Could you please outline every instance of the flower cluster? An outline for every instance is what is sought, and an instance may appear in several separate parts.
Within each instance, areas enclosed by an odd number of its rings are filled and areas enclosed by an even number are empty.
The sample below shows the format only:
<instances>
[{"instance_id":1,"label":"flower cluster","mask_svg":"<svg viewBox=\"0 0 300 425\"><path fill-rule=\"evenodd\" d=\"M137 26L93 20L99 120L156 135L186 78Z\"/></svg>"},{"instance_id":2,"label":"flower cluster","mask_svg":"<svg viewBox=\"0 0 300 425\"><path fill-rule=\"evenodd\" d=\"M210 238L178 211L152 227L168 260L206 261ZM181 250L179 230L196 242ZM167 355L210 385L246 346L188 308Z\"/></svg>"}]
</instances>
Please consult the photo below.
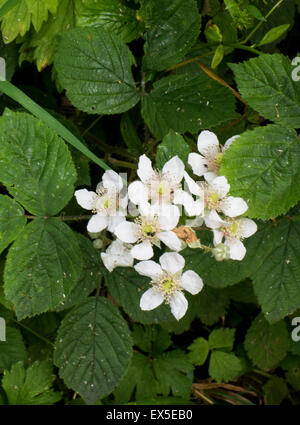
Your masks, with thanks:
<instances>
[{"instance_id":1,"label":"flower cluster","mask_svg":"<svg viewBox=\"0 0 300 425\"><path fill-rule=\"evenodd\" d=\"M194 175L204 179L197 181L190 176L180 158L176 156L167 161L161 170L153 169L151 161L145 154L139 158L137 173L139 179L129 184L128 189L120 176L112 170L106 171L95 192L82 189L75 192L77 202L84 208L94 212L87 225L88 232L96 233L107 229L115 238L101 255L105 267L111 272L116 266L133 267L139 274L149 277L151 286L141 297L140 306L142 310L152 310L164 301L168 303L174 316L178 320L186 313L188 303L181 291L186 290L192 294L200 292L204 284L201 279L193 270L183 271L185 263L183 256L179 254L187 245L193 248L201 248L211 252L218 261L229 259L242 260L247 252L241 240L254 234L257 229L255 222L242 216L249 207L242 198L229 196L230 186L225 177L219 174L223 153L239 136L233 136L221 147L215 134L209 131L203 131L199 134L197 145L199 153L189 153L188 162ZM213 232L213 246L203 246L195 233L200 226ZM155 251L154 247L170 250L159 257L159 264L151 260ZM135 259L140 261L134 266Z\"/></svg>"}]
</instances>

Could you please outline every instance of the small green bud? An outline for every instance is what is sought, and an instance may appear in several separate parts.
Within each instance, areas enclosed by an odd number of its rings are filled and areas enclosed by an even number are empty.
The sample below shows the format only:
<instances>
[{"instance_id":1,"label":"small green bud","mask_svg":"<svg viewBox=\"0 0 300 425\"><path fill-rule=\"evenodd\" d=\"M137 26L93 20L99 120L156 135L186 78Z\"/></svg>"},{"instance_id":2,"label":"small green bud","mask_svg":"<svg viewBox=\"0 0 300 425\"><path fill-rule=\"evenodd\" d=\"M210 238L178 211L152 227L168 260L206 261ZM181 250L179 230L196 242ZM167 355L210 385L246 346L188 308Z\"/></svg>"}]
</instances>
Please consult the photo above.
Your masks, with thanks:
<instances>
[{"instance_id":1,"label":"small green bud","mask_svg":"<svg viewBox=\"0 0 300 425\"><path fill-rule=\"evenodd\" d=\"M217 261L221 261L226 260L230 258L230 252L229 247L222 243L219 243L216 247L212 249L212 253L215 258Z\"/></svg>"},{"instance_id":2,"label":"small green bud","mask_svg":"<svg viewBox=\"0 0 300 425\"><path fill-rule=\"evenodd\" d=\"M93 241L93 245L95 249L101 249L103 246L103 241L100 239L96 239Z\"/></svg>"},{"instance_id":3,"label":"small green bud","mask_svg":"<svg viewBox=\"0 0 300 425\"><path fill-rule=\"evenodd\" d=\"M98 239L100 236L102 232L92 233L94 232L88 232L88 236L89 235L91 239Z\"/></svg>"}]
</instances>

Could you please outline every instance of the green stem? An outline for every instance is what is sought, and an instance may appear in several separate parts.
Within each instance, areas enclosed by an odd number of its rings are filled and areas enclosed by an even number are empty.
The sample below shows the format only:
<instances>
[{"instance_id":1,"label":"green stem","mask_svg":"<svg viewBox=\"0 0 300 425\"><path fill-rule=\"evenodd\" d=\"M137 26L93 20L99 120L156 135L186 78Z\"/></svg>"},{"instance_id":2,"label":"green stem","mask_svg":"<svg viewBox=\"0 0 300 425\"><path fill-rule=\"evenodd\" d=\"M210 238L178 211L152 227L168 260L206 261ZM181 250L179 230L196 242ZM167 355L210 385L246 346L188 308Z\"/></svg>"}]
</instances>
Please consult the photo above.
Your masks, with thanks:
<instances>
[{"instance_id":1,"label":"green stem","mask_svg":"<svg viewBox=\"0 0 300 425\"><path fill-rule=\"evenodd\" d=\"M47 338L39 334L38 333L22 323L18 322L17 320L13 319L14 322L26 330L34 335L38 338L40 339L47 344L52 346L53 347L54 347L54 343L53 343Z\"/></svg>"},{"instance_id":2,"label":"green stem","mask_svg":"<svg viewBox=\"0 0 300 425\"><path fill-rule=\"evenodd\" d=\"M74 147L83 153L87 157L100 166L103 170L112 169L100 159L93 153L76 137L72 133L50 114L41 107L19 89L9 82L7 81L0 81L0 91L4 93L15 101L20 104L26 109L42 121L50 128Z\"/></svg>"},{"instance_id":3,"label":"green stem","mask_svg":"<svg viewBox=\"0 0 300 425\"><path fill-rule=\"evenodd\" d=\"M270 378L272 377L272 375L266 372L262 371L258 369L254 369L251 371L265 377Z\"/></svg>"},{"instance_id":4,"label":"green stem","mask_svg":"<svg viewBox=\"0 0 300 425\"><path fill-rule=\"evenodd\" d=\"M248 41L262 25L265 22L261 21L260 21L248 35L245 40L240 43L244 44L248 42ZM264 18L267 19L276 9L276 8L280 6L280 4L285 0L279 0L273 7L266 15Z\"/></svg>"},{"instance_id":5,"label":"green stem","mask_svg":"<svg viewBox=\"0 0 300 425\"><path fill-rule=\"evenodd\" d=\"M88 128L83 131L82 136L82 137L86 136L84 135L89 132L98 122L102 117L104 115L99 115L90 125Z\"/></svg>"},{"instance_id":6,"label":"green stem","mask_svg":"<svg viewBox=\"0 0 300 425\"><path fill-rule=\"evenodd\" d=\"M254 54L259 55L263 55L264 53L254 48L249 46L245 46L239 43L235 44L226 44L227 46L232 47L243 50L249 51Z\"/></svg>"}]
</instances>

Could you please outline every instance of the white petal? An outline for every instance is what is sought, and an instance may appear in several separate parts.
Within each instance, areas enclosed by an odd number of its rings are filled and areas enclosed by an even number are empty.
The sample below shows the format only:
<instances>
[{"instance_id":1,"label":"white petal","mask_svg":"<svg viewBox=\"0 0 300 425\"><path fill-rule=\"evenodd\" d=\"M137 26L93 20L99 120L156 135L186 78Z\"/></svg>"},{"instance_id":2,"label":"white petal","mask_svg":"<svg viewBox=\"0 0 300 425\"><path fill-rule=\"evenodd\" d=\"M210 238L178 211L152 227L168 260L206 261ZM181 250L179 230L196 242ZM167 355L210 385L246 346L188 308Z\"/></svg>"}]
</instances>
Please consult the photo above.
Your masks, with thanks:
<instances>
[{"instance_id":1,"label":"white petal","mask_svg":"<svg viewBox=\"0 0 300 425\"><path fill-rule=\"evenodd\" d=\"M180 320L185 314L187 310L188 306L188 302L184 295L181 292L177 291L171 296L170 303L171 311L174 316L176 320Z\"/></svg>"},{"instance_id":2,"label":"white petal","mask_svg":"<svg viewBox=\"0 0 300 425\"><path fill-rule=\"evenodd\" d=\"M203 282L199 275L193 271L192 270L188 270L182 274L181 281L181 286L186 290L193 295L197 294L198 293L202 290L203 286Z\"/></svg>"},{"instance_id":3,"label":"white petal","mask_svg":"<svg viewBox=\"0 0 300 425\"><path fill-rule=\"evenodd\" d=\"M128 188L128 194L130 201L137 205L141 203L147 202L148 198L148 190L146 186L140 181L136 181L132 183L131 183Z\"/></svg>"},{"instance_id":4,"label":"white petal","mask_svg":"<svg viewBox=\"0 0 300 425\"><path fill-rule=\"evenodd\" d=\"M96 214L92 216L89 221L87 227L88 232L90 232L94 233L99 232L106 228L108 225L108 217L103 215L97 214Z\"/></svg>"},{"instance_id":5,"label":"white petal","mask_svg":"<svg viewBox=\"0 0 300 425\"><path fill-rule=\"evenodd\" d=\"M147 180L151 179L155 173L154 172L152 166L151 160L144 154L145 155L140 156L139 161L137 173L139 177L143 183L147 182Z\"/></svg>"},{"instance_id":6,"label":"white petal","mask_svg":"<svg viewBox=\"0 0 300 425\"><path fill-rule=\"evenodd\" d=\"M216 155L218 153L219 149L219 142L217 136L212 132L205 130L200 133L198 137L197 146L200 153L204 156Z\"/></svg>"},{"instance_id":7,"label":"white petal","mask_svg":"<svg viewBox=\"0 0 300 425\"><path fill-rule=\"evenodd\" d=\"M248 205L247 204L242 198L229 196L222 203L221 208L223 212L223 213L229 217L236 217L242 214L248 209Z\"/></svg>"},{"instance_id":8,"label":"white petal","mask_svg":"<svg viewBox=\"0 0 300 425\"><path fill-rule=\"evenodd\" d=\"M199 216L197 217L193 218L195 219L186 220L186 226L191 227L198 227L202 226L204 220L203 217Z\"/></svg>"},{"instance_id":9,"label":"white petal","mask_svg":"<svg viewBox=\"0 0 300 425\"><path fill-rule=\"evenodd\" d=\"M206 172L204 175L205 180L209 183L211 183L218 175L216 173L209 171L211 172Z\"/></svg>"},{"instance_id":10,"label":"white petal","mask_svg":"<svg viewBox=\"0 0 300 425\"><path fill-rule=\"evenodd\" d=\"M142 275L150 278L153 279L159 278L163 273L161 266L155 262L151 260L146 260L148 261L142 261L136 264L134 267L137 272Z\"/></svg>"},{"instance_id":11,"label":"white petal","mask_svg":"<svg viewBox=\"0 0 300 425\"><path fill-rule=\"evenodd\" d=\"M158 292L154 290L156 289L150 288L143 294L140 300L140 308L145 311L149 311L154 309L163 303L164 299L164 297Z\"/></svg>"},{"instance_id":12,"label":"white petal","mask_svg":"<svg viewBox=\"0 0 300 425\"><path fill-rule=\"evenodd\" d=\"M167 161L163 167L162 172L165 173L172 175L172 180L176 183L180 183L183 177L184 171L184 164L182 160L176 155L168 161Z\"/></svg>"},{"instance_id":13,"label":"white petal","mask_svg":"<svg viewBox=\"0 0 300 425\"><path fill-rule=\"evenodd\" d=\"M135 243L138 239L138 226L134 223L133 223L125 221L123 222L117 226L114 232L117 237L122 241L128 243Z\"/></svg>"},{"instance_id":14,"label":"white petal","mask_svg":"<svg viewBox=\"0 0 300 425\"><path fill-rule=\"evenodd\" d=\"M224 145L223 150L224 151L230 147L233 142L233 141L239 137L241 136L239 135L235 135L233 136L226 141Z\"/></svg>"},{"instance_id":15,"label":"white petal","mask_svg":"<svg viewBox=\"0 0 300 425\"><path fill-rule=\"evenodd\" d=\"M220 198L222 198L226 196L230 189L230 185L228 184L227 179L223 176L218 176L209 183L209 189L210 191L218 193Z\"/></svg>"},{"instance_id":16,"label":"white petal","mask_svg":"<svg viewBox=\"0 0 300 425\"><path fill-rule=\"evenodd\" d=\"M221 232L217 230L213 230L213 236L214 234L213 242L215 246L222 242L223 236L223 232Z\"/></svg>"},{"instance_id":17,"label":"white petal","mask_svg":"<svg viewBox=\"0 0 300 425\"><path fill-rule=\"evenodd\" d=\"M138 260L148 260L153 257L154 254L151 243L148 241L143 241L143 242L134 246L131 250L131 255Z\"/></svg>"},{"instance_id":18,"label":"white petal","mask_svg":"<svg viewBox=\"0 0 300 425\"><path fill-rule=\"evenodd\" d=\"M184 172L184 177L186 185L185 186L187 185L188 186L183 189L187 190L188 189L192 194L196 195L201 196L203 192L200 187L188 174L189 173Z\"/></svg>"},{"instance_id":19,"label":"white petal","mask_svg":"<svg viewBox=\"0 0 300 425\"><path fill-rule=\"evenodd\" d=\"M207 171L208 167L207 161L204 157L197 153L190 153L188 157L188 163L191 167L193 171L194 174L198 176L203 176L206 171Z\"/></svg>"},{"instance_id":20,"label":"white petal","mask_svg":"<svg viewBox=\"0 0 300 425\"><path fill-rule=\"evenodd\" d=\"M162 269L170 273L170 274L174 274L180 271L184 268L185 262L184 258L179 254L174 252L170 252L172 253L166 253L161 256L160 255L159 261L161 265Z\"/></svg>"},{"instance_id":21,"label":"white petal","mask_svg":"<svg viewBox=\"0 0 300 425\"><path fill-rule=\"evenodd\" d=\"M161 232L157 235L160 240L168 247L172 250L177 251L181 250L182 246L181 240L179 239L173 231L164 231L166 232Z\"/></svg>"},{"instance_id":22,"label":"white petal","mask_svg":"<svg viewBox=\"0 0 300 425\"><path fill-rule=\"evenodd\" d=\"M116 215L108 217L108 231L112 232L113 233L118 225L123 222L125 221L125 217L122 215Z\"/></svg>"},{"instance_id":23,"label":"white petal","mask_svg":"<svg viewBox=\"0 0 300 425\"><path fill-rule=\"evenodd\" d=\"M106 170L102 177L103 187L109 189L113 189L117 191L115 192L120 192L123 186L123 181L122 179L115 171L111 170Z\"/></svg>"},{"instance_id":24,"label":"white petal","mask_svg":"<svg viewBox=\"0 0 300 425\"><path fill-rule=\"evenodd\" d=\"M176 204L180 204L184 206L185 211L188 216L193 216L200 215L203 213L204 207L204 202L199 201L201 200L195 201L194 199L190 194L182 190L179 190L174 193L174 198L173 202Z\"/></svg>"},{"instance_id":25,"label":"white petal","mask_svg":"<svg viewBox=\"0 0 300 425\"><path fill-rule=\"evenodd\" d=\"M96 193L92 191L88 191L87 189L82 189L75 191L74 195L75 195L77 202L81 207L88 210L92 210L93 209L95 204L95 200L97 197Z\"/></svg>"},{"instance_id":26,"label":"white petal","mask_svg":"<svg viewBox=\"0 0 300 425\"><path fill-rule=\"evenodd\" d=\"M241 237L247 238L251 236L257 231L257 227L256 223L252 220L247 218L242 218L241 220L240 218L241 224L240 223L241 229Z\"/></svg>"},{"instance_id":27,"label":"white petal","mask_svg":"<svg viewBox=\"0 0 300 425\"><path fill-rule=\"evenodd\" d=\"M177 225L179 220L180 214L179 208L177 206L168 204L170 205L163 205L159 207L157 214L158 218L159 226L161 230L170 230L174 229Z\"/></svg>"},{"instance_id":28,"label":"white petal","mask_svg":"<svg viewBox=\"0 0 300 425\"><path fill-rule=\"evenodd\" d=\"M230 258L234 260L242 260L244 257L246 253L246 249L241 241L236 239L228 239L226 240L225 241L225 245L229 246L230 252Z\"/></svg>"},{"instance_id":29,"label":"white petal","mask_svg":"<svg viewBox=\"0 0 300 425\"><path fill-rule=\"evenodd\" d=\"M222 224L227 224L227 222L221 219L221 218L216 211L213 210L204 218L206 226L212 229L216 229L220 228Z\"/></svg>"},{"instance_id":30,"label":"white petal","mask_svg":"<svg viewBox=\"0 0 300 425\"><path fill-rule=\"evenodd\" d=\"M142 217L154 217L156 211L154 206L150 205L150 203L146 201L147 202L142 202L138 207L139 212Z\"/></svg>"},{"instance_id":31,"label":"white petal","mask_svg":"<svg viewBox=\"0 0 300 425\"><path fill-rule=\"evenodd\" d=\"M101 257L105 267L112 273L113 269L119 266L122 267L132 267L133 265L134 260L130 253L125 253L121 255L112 254L105 252L106 253L101 253Z\"/></svg>"}]
</instances>

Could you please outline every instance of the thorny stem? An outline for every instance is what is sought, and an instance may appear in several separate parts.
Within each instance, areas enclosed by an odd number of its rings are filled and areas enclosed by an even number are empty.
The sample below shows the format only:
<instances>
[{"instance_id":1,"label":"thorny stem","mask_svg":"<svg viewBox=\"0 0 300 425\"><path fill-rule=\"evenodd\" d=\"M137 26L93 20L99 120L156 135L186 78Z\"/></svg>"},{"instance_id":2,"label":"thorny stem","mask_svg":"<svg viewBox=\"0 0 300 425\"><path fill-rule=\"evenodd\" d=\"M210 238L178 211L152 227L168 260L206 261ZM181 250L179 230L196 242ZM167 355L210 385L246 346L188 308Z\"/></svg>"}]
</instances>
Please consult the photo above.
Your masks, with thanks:
<instances>
[{"instance_id":1,"label":"thorny stem","mask_svg":"<svg viewBox=\"0 0 300 425\"><path fill-rule=\"evenodd\" d=\"M245 40L240 43L245 44L255 33L262 25L265 22L261 21L260 21L248 35ZM280 5L283 1L284 0L279 0L273 7L266 15L264 18L266 19L274 12L276 8L280 6ZM252 45L255 46L255 45L256 44Z\"/></svg>"}]
</instances>

